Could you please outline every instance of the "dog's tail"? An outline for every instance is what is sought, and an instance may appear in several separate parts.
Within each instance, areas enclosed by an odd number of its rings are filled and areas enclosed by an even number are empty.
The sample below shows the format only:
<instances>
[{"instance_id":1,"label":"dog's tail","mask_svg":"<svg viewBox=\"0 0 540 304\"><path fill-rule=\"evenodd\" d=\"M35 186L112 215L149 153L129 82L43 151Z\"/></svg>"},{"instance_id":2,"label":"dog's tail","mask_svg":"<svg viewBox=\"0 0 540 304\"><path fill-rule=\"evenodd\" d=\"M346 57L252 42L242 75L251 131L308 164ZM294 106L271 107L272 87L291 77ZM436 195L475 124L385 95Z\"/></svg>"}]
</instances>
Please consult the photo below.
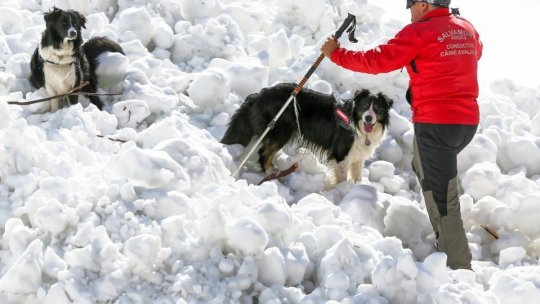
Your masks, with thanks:
<instances>
[{"instance_id":1,"label":"dog's tail","mask_svg":"<svg viewBox=\"0 0 540 304\"><path fill-rule=\"evenodd\" d=\"M95 71L98 64L99 64L98 59L99 55L106 52L114 52L118 53L125 54L121 46L107 37L94 37L83 44L82 49L88 60L90 68L90 71Z\"/></svg>"},{"instance_id":2,"label":"dog's tail","mask_svg":"<svg viewBox=\"0 0 540 304\"><path fill-rule=\"evenodd\" d=\"M255 135L251 122L250 117L250 110L255 100L254 94L247 96L245 101L240 108L236 111L232 117L228 127L225 134L221 140L221 143L229 145L234 144L240 144L244 146L247 146Z\"/></svg>"}]
</instances>

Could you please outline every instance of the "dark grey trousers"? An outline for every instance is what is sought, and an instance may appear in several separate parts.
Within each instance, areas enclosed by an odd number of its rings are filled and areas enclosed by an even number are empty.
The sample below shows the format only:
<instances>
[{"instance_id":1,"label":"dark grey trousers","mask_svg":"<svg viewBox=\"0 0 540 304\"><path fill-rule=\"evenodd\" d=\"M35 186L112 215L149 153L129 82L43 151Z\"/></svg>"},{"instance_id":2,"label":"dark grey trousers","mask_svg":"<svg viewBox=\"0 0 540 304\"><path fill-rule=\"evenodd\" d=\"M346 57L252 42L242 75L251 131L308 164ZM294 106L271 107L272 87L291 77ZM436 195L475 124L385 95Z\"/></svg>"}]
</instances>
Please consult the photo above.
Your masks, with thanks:
<instances>
[{"instance_id":1,"label":"dark grey trousers","mask_svg":"<svg viewBox=\"0 0 540 304\"><path fill-rule=\"evenodd\" d=\"M461 217L458 191L457 174L457 154L468 145L477 131L477 125L450 125L415 123L414 147L412 164L420 182L429 217L437 238L439 250L447 254L447 265L453 269L471 269L471 255Z\"/></svg>"}]
</instances>

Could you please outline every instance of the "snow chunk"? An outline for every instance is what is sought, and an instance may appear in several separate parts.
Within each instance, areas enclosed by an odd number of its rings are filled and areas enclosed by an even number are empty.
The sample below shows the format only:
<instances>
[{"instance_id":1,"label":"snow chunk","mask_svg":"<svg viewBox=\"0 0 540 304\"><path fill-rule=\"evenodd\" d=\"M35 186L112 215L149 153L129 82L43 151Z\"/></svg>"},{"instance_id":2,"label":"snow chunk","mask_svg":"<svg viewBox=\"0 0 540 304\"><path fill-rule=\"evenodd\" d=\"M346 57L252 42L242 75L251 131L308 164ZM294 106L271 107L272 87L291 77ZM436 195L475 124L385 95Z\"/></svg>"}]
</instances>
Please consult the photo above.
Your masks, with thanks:
<instances>
[{"instance_id":1,"label":"snow chunk","mask_svg":"<svg viewBox=\"0 0 540 304\"><path fill-rule=\"evenodd\" d=\"M227 97L230 91L229 84L228 86L229 79L227 75L222 71L215 69L207 69L196 77L194 81L189 86L187 92L194 103L203 109L211 108L223 102Z\"/></svg>"},{"instance_id":2,"label":"snow chunk","mask_svg":"<svg viewBox=\"0 0 540 304\"><path fill-rule=\"evenodd\" d=\"M0 279L0 289L9 293L15 294L20 293L25 294L34 293L41 287L42 281L43 253L43 243L39 240L33 240L22 254Z\"/></svg>"},{"instance_id":3,"label":"snow chunk","mask_svg":"<svg viewBox=\"0 0 540 304\"><path fill-rule=\"evenodd\" d=\"M263 253L269 241L268 235L260 225L251 219L245 218L241 218L226 226L226 232L230 242L233 247L239 249L243 254L248 255Z\"/></svg>"},{"instance_id":4,"label":"snow chunk","mask_svg":"<svg viewBox=\"0 0 540 304\"><path fill-rule=\"evenodd\" d=\"M499 265L502 267L506 267L510 265L520 264L521 260L525 257L526 253L525 249L521 247L510 247L504 249L500 251L499 261Z\"/></svg>"},{"instance_id":5,"label":"snow chunk","mask_svg":"<svg viewBox=\"0 0 540 304\"><path fill-rule=\"evenodd\" d=\"M119 127L123 128L127 127L135 129L141 125L144 121L151 113L150 109L146 101L134 99L124 100L114 104L112 111L114 115L118 118L118 123Z\"/></svg>"},{"instance_id":6,"label":"snow chunk","mask_svg":"<svg viewBox=\"0 0 540 304\"><path fill-rule=\"evenodd\" d=\"M143 150L135 147L131 147L119 154L112 157L108 163L107 168L119 176L124 176L128 178L133 185L145 187L173 187L178 190L185 190L189 188L190 184L190 178L186 171L166 153L162 151Z\"/></svg>"},{"instance_id":7,"label":"snow chunk","mask_svg":"<svg viewBox=\"0 0 540 304\"><path fill-rule=\"evenodd\" d=\"M279 248L275 247L272 247L265 250L261 257L256 260L258 267L259 277L259 281L267 286L272 286L273 284L284 285L286 281L286 275L285 260Z\"/></svg>"},{"instance_id":8,"label":"snow chunk","mask_svg":"<svg viewBox=\"0 0 540 304\"><path fill-rule=\"evenodd\" d=\"M472 166L462 177L461 184L465 192L470 195L476 200L486 196L494 196L498 188L498 182L501 176L500 169L494 163L484 162Z\"/></svg>"},{"instance_id":9,"label":"snow chunk","mask_svg":"<svg viewBox=\"0 0 540 304\"><path fill-rule=\"evenodd\" d=\"M137 39L145 46L147 46L151 40L152 35L154 28L151 18L147 10L143 7L130 7L120 12L119 16L118 25L117 24L119 35L123 41L129 41ZM144 27L139 25L144 24Z\"/></svg>"}]
</instances>

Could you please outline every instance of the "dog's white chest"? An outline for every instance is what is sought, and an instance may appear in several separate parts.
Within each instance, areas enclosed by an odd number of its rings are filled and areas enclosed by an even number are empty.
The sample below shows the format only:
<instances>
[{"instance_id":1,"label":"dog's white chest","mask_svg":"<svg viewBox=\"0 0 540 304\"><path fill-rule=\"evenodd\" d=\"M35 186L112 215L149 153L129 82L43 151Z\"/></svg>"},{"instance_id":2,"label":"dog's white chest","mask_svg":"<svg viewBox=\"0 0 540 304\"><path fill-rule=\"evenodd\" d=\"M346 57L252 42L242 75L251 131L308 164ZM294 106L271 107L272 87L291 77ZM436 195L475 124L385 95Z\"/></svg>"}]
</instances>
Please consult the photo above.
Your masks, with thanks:
<instances>
[{"instance_id":1,"label":"dog's white chest","mask_svg":"<svg viewBox=\"0 0 540 304\"><path fill-rule=\"evenodd\" d=\"M74 64L60 66L44 63L45 87L49 95L56 95L64 93L74 88L76 83L76 69Z\"/></svg>"},{"instance_id":2,"label":"dog's white chest","mask_svg":"<svg viewBox=\"0 0 540 304\"><path fill-rule=\"evenodd\" d=\"M45 82L45 87L49 95L56 95L64 93L74 88L77 80L77 71L76 60L71 43L63 43L60 49L55 49L51 47L39 48L39 52L44 61L43 69Z\"/></svg>"}]
</instances>

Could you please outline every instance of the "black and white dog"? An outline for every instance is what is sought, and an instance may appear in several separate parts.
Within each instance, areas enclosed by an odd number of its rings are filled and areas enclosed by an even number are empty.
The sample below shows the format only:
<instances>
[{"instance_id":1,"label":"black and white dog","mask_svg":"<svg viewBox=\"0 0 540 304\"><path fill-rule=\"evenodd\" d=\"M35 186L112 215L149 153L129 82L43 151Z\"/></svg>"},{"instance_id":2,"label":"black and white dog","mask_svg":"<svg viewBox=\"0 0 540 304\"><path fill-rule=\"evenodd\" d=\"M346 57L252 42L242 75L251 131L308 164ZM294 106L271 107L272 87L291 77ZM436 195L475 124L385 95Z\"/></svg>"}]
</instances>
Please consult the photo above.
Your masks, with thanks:
<instances>
[{"instance_id":1,"label":"black and white dog","mask_svg":"<svg viewBox=\"0 0 540 304\"><path fill-rule=\"evenodd\" d=\"M98 56L105 52L116 52L124 54L120 45L105 37L95 37L83 44L81 29L85 28L86 18L79 12L72 10L62 10L55 7L48 12L44 14L46 28L42 35L41 41L33 54L30 65L31 73L29 80L35 88L45 87L48 95L53 96L66 93L86 81L90 83L81 92L95 93L97 89L97 77L95 71L98 64ZM61 105L61 98L56 98L50 101L50 108L52 112L58 110ZM88 96L91 102L101 110L103 105L98 96ZM79 101L77 95L67 96L69 104L75 104Z\"/></svg>"},{"instance_id":2,"label":"black and white dog","mask_svg":"<svg viewBox=\"0 0 540 304\"><path fill-rule=\"evenodd\" d=\"M366 160L373 156L376 148L380 145L389 124L389 113L393 101L382 94L373 94L366 90L362 90L351 100L344 100L340 106L337 100L331 95L321 93L308 89L303 89L297 94L298 112L297 118L292 102L262 141L262 146L259 151L259 163L266 173L272 170L272 159L276 152L287 144L299 139L303 146L313 151L322 153L334 171L336 183L349 179L358 182L362 180L362 169ZM259 93L250 94L233 116L221 142L228 145L235 144L248 145L254 137L260 136L290 96L297 85L293 83L282 83L271 87L262 89Z\"/></svg>"}]
</instances>

